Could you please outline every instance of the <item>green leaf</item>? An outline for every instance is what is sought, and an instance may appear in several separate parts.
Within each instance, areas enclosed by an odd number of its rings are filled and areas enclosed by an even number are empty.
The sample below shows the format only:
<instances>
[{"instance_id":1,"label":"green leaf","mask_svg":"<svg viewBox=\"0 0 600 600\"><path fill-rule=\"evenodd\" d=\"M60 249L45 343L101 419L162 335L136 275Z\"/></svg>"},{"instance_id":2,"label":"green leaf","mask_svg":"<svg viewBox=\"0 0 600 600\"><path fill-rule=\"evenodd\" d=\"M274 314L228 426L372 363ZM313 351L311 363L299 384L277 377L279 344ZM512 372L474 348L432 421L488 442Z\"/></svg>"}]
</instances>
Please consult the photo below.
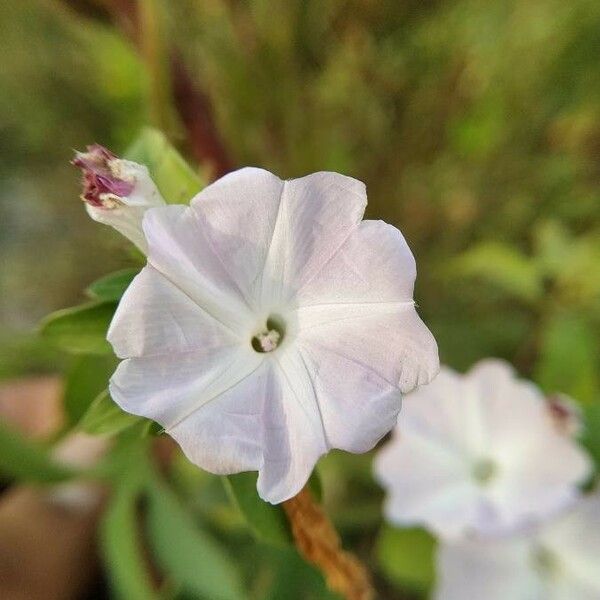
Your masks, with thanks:
<instances>
[{"instance_id":1,"label":"green leaf","mask_svg":"<svg viewBox=\"0 0 600 600\"><path fill-rule=\"evenodd\" d=\"M271 570L268 587L260 595L260 600L342 600L339 595L329 590L320 571L302 558L294 547L287 548L262 545L260 551L262 558L269 566Z\"/></svg>"},{"instance_id":2,"label":"green leaf","mask_svg":"<svg viewBox=\"0 0 600 600\"><path fill-rule=\"evenodd\" d=\"M273 545L287 545L293 542L287 519L281 506L275 506L265 502L258 496L256 488L257 473L247 472L228 476L223 478L226 490L232 501L239 509L254 535L259 539Z\"/></svg>"},{"instance_id":3,"label":"green leaf","mask_svg":"<svg viewBox=\"0 0 600 600\"><path fill-rule=\"evenodd\" d=\"M426 591L432 586L435 575L434 555L436 544L434 538L423 529L398 529L388 526L384 526L379 535L377 542L377 556L380 567L385 576L401 587L422 591Z\"/></svg>"},{"instance_id":4,"label":"green leaf","mask_svg":"<svg viewBox=\"0 0 600 600\"><path fill-rule=\"evenodd\" d=\"M20 434L0 423L0 473L6 476L15 478L19 480L40 483L52 483L66 480L75 476L77 472L52 460L48 450L23 438Z\"/></svg>"},{"instance_id":5,"label":"green leaf","mask_svg":"<svg viewBox=\"0 0 600 600\"><path fill-rule=\"evenodd\" d=\"M199 528L189 514L185 512L178 499L164 486L156 482L148 488L149 501L147 519L149 534L149 540L158 563L171 578L185 590L199 597L217 600L239 600L245 597L236 567L221 547L206 532Z\"/></svg>"},{"instance_id":6,"label":"green leaf","mask_svg":"<svg viewBox=\"0 0 600 600\"><path fill-rule=\"evenodd\" d=\"M107 390L103 390L94 400L80 422L80 427L87 433L99 435L114 435L132 426L142 422L142 418L124 412L111 398Z\"/></svg>"},{"instance_id":7,"label":"green leaf","mask_svg":"<svg viewBox=\"0 0 600 600\"><path fill-rule=\"evenodd\" d=\"M101 392L107 388L108 381L116 366L116 359L112 356L94 356L84 355L78 357L67 376L63 402L69 424L74 425L79 422L89 408L93 401Z\"/></svg>"},{"instance_id":8,"label":"green leaf","mask_svg":"<svg viewBox=\"0 0 600 600\"><path fill-rule=\"evenodd\" d=\"M153 179L167 203L188 204L192 197L200 191L204 185L199 176L170 144L165 136L157 130L145 127L126 153L126 157L130 160L146 165Z\"/></svg>"},{"instance_id":9,"label":"green leaf","mask_svg":"<svg viewBox=\"0 0 600 600\"><path fill-rule=\"evenodd\" d=\"M86 293L91 297L97 300L106 301L112 301L117 302L121 298L125 291L132 281L135 276L139 273L139 269L134 268L130 268L111 273L95 281L87 288Z\"/></svg>"},{"instance_id":10,"label":"green leaf","mask_svg":"<svg viewBox=\"0 0 600 600\"><path fill-rule=\"evenodd\" d=\"M142 536L138 526L138 518L137 503L140 496L140 489L138 480L123 478L118 485L112 497L101 524L100 535L101 552L107 568L112 588L116 598L123 600L158 600L159 594L153 589L141 542Z\"/></svg>"},{"instance_id":11,"label":"green leaf","mask_svg":"<svg viewBox=\"0 0 600 600\"><path fill-rule=\"evenodd\" d=\"M589 323L582 317L573 313L557 313L543 327L540 355L535 371L535 379L546 392L562 392L581 402L592 402L600 398L600 381L598 373L597 339Z\"/></svg>"},{"instance_id":12,"label":"green leaf","mask_svg":"<svg viewBox=\"0 0 600 600\"><path fill-rule=\"evenodd\" d=\"M40 333L49 340L64 350L75 353L100 354L109 354L113 352L106 338L106 334L116 308L116 304L112 302L94 302L76 307L60 310L51 314L44 319L40 328Z\"/></svg>"},{"instance_id":13,"label":"green leaf","mask_svg":"<svg viewBox=\"0 0 600 600\"><path fill-rule=\"evenodd\" d=\"M309 479L307 484L310 491L316 501L320 503L323 498L323 494L322 481L319 473L317 469L314 469Z\"/></svg>"},{"instance_id":14,"label":"green leaf","mask_svg":"<svg viewBox=\"0 0 600 600\"><path fill-rule=\"evenodd\" d=\"M535 263L516 249L504 244L493 242L485 242L471 248L450 263L450 274L466 277L473 277L490 283L513 297L529 302L538 300L542 293L542 282Z\"/></svg>"}]
</instances>

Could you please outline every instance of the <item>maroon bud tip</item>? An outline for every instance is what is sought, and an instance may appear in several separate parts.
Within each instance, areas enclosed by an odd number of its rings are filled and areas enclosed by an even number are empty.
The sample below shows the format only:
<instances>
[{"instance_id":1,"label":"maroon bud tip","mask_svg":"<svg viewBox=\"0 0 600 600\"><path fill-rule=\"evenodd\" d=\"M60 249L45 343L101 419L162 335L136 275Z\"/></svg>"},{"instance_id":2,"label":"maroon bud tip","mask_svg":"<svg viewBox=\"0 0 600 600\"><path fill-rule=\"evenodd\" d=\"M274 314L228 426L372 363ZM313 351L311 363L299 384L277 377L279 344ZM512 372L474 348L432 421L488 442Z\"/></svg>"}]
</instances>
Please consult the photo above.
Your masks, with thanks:
<instances>
[{"instance_id":1,"label":"maroon bud tip","mask_svg":"<svg viewBox=\"0 0 600 600\"><path fill-rule=\"evenodd\" d=\"M547 405L553 422L560 432L570 434L577 433L581 425L581 415L574 403L560 394L553 394L547 397Z\"/></svg>"},{"instance_id":2,"label":"maroon bud tip","mask_svg":"<svg viewBox=\"0 0 600 600\"><path fill-rule=\"evenodd\" d=\"M77 152L75 158L70 162L75 166L81 169L83 176L83 191L82 198L91 205L100 208L104 207L101 195L110 194L120 197L128 196L133 190L135 184L115 177L109 165L110 161L118 158L110 150L98 144L87 146L87 152Z\"/></svg>"}]
</instances>

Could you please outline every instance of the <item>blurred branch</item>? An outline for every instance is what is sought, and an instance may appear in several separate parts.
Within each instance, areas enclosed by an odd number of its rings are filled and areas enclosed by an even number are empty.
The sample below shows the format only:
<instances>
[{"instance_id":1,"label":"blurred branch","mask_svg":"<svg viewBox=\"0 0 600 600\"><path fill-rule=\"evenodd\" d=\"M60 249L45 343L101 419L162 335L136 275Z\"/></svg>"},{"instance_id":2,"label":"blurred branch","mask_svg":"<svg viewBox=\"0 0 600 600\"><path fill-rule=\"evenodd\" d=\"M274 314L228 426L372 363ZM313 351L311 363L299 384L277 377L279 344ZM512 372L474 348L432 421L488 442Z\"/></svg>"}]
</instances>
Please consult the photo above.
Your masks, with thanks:
<instances>
[{"instance_id":1,"label":"blurred branch","mask_svg":"<svg viewBox=\"0 0 600 600\"><path fill-rule=\"evenodd\" d=\"M202 162L207 161L213 166L215 176L219 177L234 169L235 165L228 153L217 131L209 98L195 86L178 51L171 51L171 65L172 87L176 107L186 130L191 148L198 160Z\"/></svg>"},{"instance_id":2,"label":"blurred branch","mask_svg":"<svg viewBox=\"0 0 600 600\"><path fill-rule=\"evenodd\" d=\"M173 98L171 90L170 71L170 62L168 58L167 37L165 29L162 1L158 0L145 0L138 5L138 21L140 34L138 38L138 49L144 60L149 76L149 87L148 94L150 114L150 118L153 125L161 130L171 138L178 137L179 124L173 110Z\"/></svg>"},{"instance_id":3,"label":"blurred branch","mask_svg":"<svg viewBox=\"0 0 600 600\"><path fill-rule=\"evenodd\" d=\"M208 96L193 79L177 47L172 42L167 50L171 92L174 105L180 120L185 129L188 144L191 151L198 162L209 167L214 178L219 177L235 168L234 163L229 155L218 131L211 102ZM63 0L71 9L88 17L92 14L98 18L98 10L102 11L104 17L110 20L131 40L145 60L148 60L148 52L157 48L149 48L146 37L147 31L142 22L142 17L147 11L140 11L137 0ZM152 82L153 92L161 85L159 80ZM162 117L160 125L165 127ZM156 72L151 72L151 76L156 76Z\"/></svg>"}]
</instances>

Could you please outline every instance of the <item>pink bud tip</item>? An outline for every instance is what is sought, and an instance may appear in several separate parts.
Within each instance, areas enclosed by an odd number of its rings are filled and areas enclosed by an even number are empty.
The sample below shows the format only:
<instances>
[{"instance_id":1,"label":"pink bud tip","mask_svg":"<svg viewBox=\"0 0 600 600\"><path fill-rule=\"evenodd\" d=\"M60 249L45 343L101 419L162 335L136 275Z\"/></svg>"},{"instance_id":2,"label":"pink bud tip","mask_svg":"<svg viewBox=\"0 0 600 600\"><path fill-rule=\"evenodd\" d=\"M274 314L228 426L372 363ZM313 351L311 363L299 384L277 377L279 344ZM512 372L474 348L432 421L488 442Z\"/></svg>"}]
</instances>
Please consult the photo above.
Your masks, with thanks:
<instances>
[{"instance_id":1,"label":"pink bud tip","mask_svg":"<svg viewBox=\"0 0 600 600\"><path fill-rule=\"evenodd\" d=\"M108 163L118 157L106 148L98 144L87 146L87 152L77 152L72 164L82 170L83 176L83 191L82 198L92 206L103 208L104 204L101 195L108 194L120 197L127 197L133 190L135 184L115 177Z\"/></svg>"}]
</instances>

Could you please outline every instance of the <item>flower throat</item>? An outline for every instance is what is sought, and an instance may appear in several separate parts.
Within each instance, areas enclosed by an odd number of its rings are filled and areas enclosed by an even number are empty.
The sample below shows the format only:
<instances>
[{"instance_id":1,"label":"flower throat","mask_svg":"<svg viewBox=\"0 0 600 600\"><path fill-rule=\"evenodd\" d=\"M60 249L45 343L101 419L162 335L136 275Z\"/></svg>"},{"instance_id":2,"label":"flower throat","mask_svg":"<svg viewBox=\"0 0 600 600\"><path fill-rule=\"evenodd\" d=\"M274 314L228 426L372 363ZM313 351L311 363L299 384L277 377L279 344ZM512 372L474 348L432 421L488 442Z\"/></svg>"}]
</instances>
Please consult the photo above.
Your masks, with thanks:
<instances>
[{"instance_id":1,"label":"flower throat","mask_svg":"<svg viewBox=\"0 0 600 600\"><path fill-rule=\"evenodd\" d=\"M277 316L270 315L266 322L264 329L252 337L251 342L252 347L256 352L263 353L273 352L283 341L285 334L285 327L283 321Z\"/></svg>"}]
</instances>

